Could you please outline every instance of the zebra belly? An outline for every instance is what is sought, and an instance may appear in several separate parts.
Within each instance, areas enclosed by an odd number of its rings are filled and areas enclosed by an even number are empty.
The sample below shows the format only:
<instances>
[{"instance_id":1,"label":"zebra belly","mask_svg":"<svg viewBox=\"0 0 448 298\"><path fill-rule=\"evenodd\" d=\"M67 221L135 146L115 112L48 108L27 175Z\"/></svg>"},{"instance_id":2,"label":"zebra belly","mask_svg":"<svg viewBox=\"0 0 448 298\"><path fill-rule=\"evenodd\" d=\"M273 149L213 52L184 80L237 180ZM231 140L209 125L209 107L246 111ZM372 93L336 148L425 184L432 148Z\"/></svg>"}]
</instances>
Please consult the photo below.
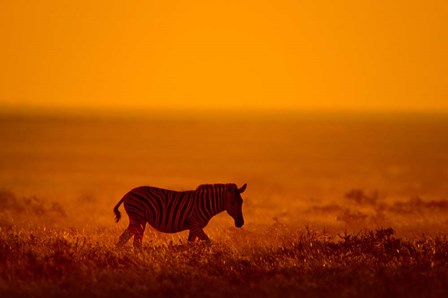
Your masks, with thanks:
<instances>
[{"instance_id":1,"label":"zebra belly","mask_svg":"<svg viewBox=\"0 0 448 298\"><path fill-rule=\"evenodd\" d=\"M187 230L187 228L181 229L170 229L158 227L150 224L153 228L160 232L167 233L175 233L180 232L186 230Z\"/></svg>"},{"instance_id":2,"label":"zebra belly","mask_svg":"<svg viewBox=\"0 0 448 298\"><path fill-rule=\"evenodd\" d=\"M185 225L175 225L171 223L171 224L167 221L162 220L160 224L156 222L154 221L156 220L149 220L148 223L150 225L155 229L160 232L167 233L175 233L183 231L188 229L190 228Z\"/></svg>"}]
</instances>

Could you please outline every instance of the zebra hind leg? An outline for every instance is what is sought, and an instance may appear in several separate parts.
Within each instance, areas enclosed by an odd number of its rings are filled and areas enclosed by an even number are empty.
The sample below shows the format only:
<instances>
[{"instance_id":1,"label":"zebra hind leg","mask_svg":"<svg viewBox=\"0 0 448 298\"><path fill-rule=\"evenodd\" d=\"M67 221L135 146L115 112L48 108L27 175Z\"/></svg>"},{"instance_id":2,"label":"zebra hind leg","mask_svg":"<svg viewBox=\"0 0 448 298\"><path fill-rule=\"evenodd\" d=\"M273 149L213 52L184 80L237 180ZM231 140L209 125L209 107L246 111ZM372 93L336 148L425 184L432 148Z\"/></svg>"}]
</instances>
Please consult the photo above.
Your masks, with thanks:
<instances>
[{"instance_id":1,"label":"zebra hind leg","mask_svg":"<svg viewBox=\"0 0 448 298\"><path fill-rule=\"evenodd\" d=\"M135 250L141 250L142 248L142 241L143 235L145 230L146 222L142 222L144 223L131 223L130 225L130 229L131 229L134 236L133 245Z\"/></svg>"},{"instance_id":2,"label":"zebra hind leg","mask_svg":"<svg viewBox=\"0 0 448 298\"><path fill-rule=\"evenodd\" d=\"M124 232L120 235L118 243L116 244L118 248L119 247L123 247L127 242L133 235L132 231L131 233L129 226L128 228L126 228Z\"/></svg>"}]
</instances>

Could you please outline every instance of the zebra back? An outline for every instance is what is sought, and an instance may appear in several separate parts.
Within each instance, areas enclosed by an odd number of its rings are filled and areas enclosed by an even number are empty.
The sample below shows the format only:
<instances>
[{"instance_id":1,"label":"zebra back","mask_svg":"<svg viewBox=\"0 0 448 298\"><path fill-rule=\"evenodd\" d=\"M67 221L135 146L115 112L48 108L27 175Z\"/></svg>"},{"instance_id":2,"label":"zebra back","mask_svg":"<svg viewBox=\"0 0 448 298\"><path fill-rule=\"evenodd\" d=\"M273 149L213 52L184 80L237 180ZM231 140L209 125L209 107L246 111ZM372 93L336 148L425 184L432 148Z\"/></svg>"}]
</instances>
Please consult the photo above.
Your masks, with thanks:
<instances>
[{"instance_id":1,"label":"zebra back","mask_svg":"<svg viewBox=\"0 0 448 298\"><path fill-rule=\"evenodd\" d=\"M223 191L221 192L237 189L237 188L236 184L228 183L226 184L203 184L199 185L196 189L196 191L200 192L209 191L217 191L215 192Z\"/></svg>"}]
</instances>

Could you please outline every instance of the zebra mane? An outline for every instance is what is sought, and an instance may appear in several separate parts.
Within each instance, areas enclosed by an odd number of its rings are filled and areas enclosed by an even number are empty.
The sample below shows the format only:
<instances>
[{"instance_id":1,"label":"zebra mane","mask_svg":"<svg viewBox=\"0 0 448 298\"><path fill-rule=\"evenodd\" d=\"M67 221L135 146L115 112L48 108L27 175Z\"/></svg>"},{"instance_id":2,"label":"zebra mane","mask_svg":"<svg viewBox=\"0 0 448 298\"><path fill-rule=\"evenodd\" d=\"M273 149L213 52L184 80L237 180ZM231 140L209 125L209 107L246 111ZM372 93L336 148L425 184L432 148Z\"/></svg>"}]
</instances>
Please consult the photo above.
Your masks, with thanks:
<instances>
[{"instance_id":1,"label":"zebra mane","mask_svg":"<svg viewBox=\"0 0 448 298\"><path fill-rule=\"evenodd\" d=\"M200 191L215 190L225 190L229 189L236 188L236 185L234 184L229 183L227 184L203 184L199 185L196 189L196 191Z\"/></svg>"}]
</instances>

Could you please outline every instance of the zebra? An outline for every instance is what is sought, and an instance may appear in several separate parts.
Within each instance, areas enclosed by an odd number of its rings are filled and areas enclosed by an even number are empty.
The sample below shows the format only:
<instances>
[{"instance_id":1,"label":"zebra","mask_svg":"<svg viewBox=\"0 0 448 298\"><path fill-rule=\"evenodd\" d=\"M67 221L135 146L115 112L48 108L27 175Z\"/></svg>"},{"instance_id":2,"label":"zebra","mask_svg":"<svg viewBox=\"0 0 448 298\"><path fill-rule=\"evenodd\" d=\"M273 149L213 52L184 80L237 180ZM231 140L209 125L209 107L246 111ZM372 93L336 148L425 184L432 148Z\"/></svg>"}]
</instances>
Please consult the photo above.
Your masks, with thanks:
<instances>
[{"instance_id":1,"label":"zebra","mask_svg":"<svg viewBox=\"0 0 448 298\"><path fill-rule=\"evenodd\" d=\"M114 208L115 218L116 223L120 220L121 215L118 209L122 202L129 219L129 225L121 235L116 246L121 247L134 235L133 245L135 249L141 249L142 245L142 240L147 222L158 231L168 233L174 233L189 229L188 241L193 241L197 239L210 241L208 237L203 230L213 216L225 210L233 218L236 227L241 228L244 224L242 209L243 200L240 195L245 191L247 184L239 188L233 183L225 184L203 184L198 186L196 190L182 191L176 191L160 188L148 186L143 186L135 188L124 195Z\"/></svg>"}]
</instances>

